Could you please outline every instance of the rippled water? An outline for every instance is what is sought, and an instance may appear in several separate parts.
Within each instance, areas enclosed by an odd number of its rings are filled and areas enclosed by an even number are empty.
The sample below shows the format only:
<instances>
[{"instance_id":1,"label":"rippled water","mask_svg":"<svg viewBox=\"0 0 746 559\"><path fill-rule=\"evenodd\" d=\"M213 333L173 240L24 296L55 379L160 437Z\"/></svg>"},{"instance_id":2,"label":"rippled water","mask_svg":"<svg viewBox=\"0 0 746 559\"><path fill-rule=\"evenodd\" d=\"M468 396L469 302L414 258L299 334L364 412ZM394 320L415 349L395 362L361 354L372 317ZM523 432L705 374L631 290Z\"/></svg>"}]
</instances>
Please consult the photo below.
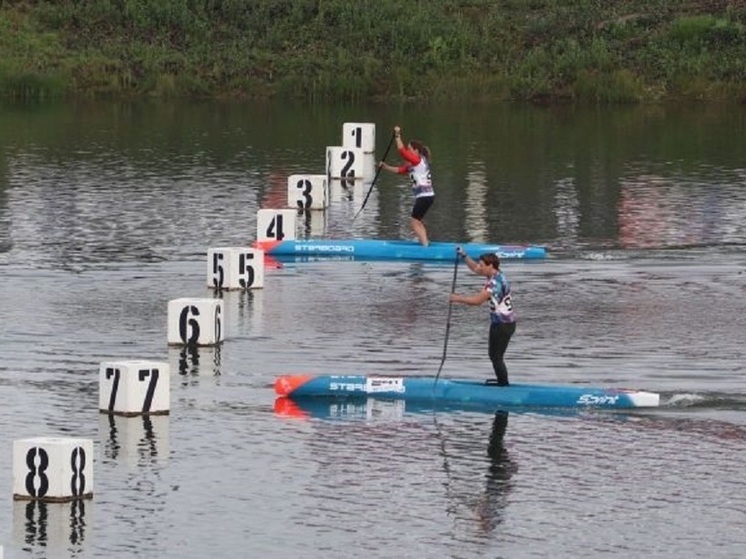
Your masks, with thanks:
<instances>
[{"instance_id":1,"label":"rippled water","mask_svg":"<svg viewBox=\"0 0 746 559\"><path fill-rule=\"evenodd\" d=\"M427 112L393 115L371 109L292 113L291 127L283 110L185 106L165 116L163 107L126 111L96 107L48 114L7 112L0 157L0 488L6 488L5 506L0 506L0 545L5 557L740 557L745 543L746 390L743 387L746 330L746 187L740 147L703 148L736 131L743 115L579 115L571 122L539 112L459 115L471 143L449 129L430 128ZM412 262L302 261L267 270L264 290L224 293L226 341L218 347L190 351L166 347L166 302L184 296L213 296L206 286L207 247L244 244L255 238L255 211L282 198L288 173L323 165L323 148L345 120L375 119L381 127L404 116L424 130L440 155L438 203L428 221L435 238L544 243L551 249L546 262L505 262L521 319L507 356L512 381L638 387L662 393L661 409L612 413L587 411L405 408L401 403L326 404L307 409L276 408L272 383L279 373L435 374L445 345L447 298L454 269L449 265ZM52 434L93 438L94 499L76 504L29 504L12 500L12 440ZM169 361L171 368L171 415L150 418L112 418L98 413L98 365L108 359L144 358ZM409 193L394 177L385 177L360 218L352 222L365 189L337 199L322 219L321 234L335 236L406 237ZM485 350L486 310L455 306L442 375L469 378L491 377ZM712 124L712 137L680 139L684 123ZM550 126L565 133L536 150L537 143L520 143ZM468 293L481 287L462 267L456 289ZM609 126L589 139L595 117ZM534 145L534 157L517 155L521 146ZM515 148L489 139L515 137Z\"/></svg>"}]
</instances>

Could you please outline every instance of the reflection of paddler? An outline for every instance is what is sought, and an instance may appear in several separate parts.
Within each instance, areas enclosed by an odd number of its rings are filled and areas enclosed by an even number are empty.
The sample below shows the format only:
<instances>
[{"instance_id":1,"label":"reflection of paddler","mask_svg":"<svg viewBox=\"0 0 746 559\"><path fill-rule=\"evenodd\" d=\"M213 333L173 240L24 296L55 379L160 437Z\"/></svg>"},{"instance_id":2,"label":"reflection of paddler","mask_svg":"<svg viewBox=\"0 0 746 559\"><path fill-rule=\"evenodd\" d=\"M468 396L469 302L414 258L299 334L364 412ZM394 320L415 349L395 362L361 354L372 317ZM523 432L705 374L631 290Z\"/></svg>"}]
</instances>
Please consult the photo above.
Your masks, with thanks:
<instances>
[{"instance_id":1,"label":"reflection of paddler","mask_svg":"<svg viewBox=\"0 0 746 559\"><path fill-rule=\"evenodd\" d=\"M282 172L270 171L268 178L268 182L269 188L264 194L260 204L260 208L265 209L279 209L288 207L288 187L287 182L289 177L288 173Z\"/></svg>"},{"instance_id":2,"label":"reflection of paddler","mask_svg":"<svg viewBox=\"0 0 746 559\"><path fill-rule=\"evenodd\" d=\"M622 183L618 207L619 241L622 248L649 248L659 246L665 243L667 215L662 203L659 192L665 185L662 177L650 176L640 176L635 180Z\"/></svg>"},{"instance_id":3,"label":"reflection of paddler","mask_svg":"<svg viewBox=\"0 0 746 559\"><path fill-rule=\"evenodd\" d=\"M508 420L508 412L500 410L496 410L493 422L493 427L490 436L488 448L488 455L491 459L492 463L489 470L492 471L500 466L503 453L506 452L504 445L504 439L507 428Z\"/></svg>"},{"instance_id":4,"label":"reflection of paddler","mask_svg":"<svg viewBox=\"0 0 746 559\"><path fill-rule=\"evenodd\" d=\"M493 425L487 449L487 453L490 458L484 495L477 504L475 510L479 520L480 526L485 532L492 532L502 521L502 515L507 504L505 501L507 492L510 488L510 480L517 469L504 445L504 439L508 422L508 411L496 410L493 421Z\"/></svg>"}]
</instances>

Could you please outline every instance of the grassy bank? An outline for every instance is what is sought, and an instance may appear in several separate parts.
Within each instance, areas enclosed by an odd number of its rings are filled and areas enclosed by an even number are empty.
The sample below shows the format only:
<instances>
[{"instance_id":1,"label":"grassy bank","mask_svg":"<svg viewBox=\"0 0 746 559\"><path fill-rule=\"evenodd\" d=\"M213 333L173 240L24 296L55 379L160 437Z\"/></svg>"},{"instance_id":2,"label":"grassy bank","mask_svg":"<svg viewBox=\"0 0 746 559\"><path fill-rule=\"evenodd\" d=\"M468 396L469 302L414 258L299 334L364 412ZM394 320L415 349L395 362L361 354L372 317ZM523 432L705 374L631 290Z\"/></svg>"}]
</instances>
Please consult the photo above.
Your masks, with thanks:
<instances>
[{"instance_id":1,"label":"grassy bank","mask_svg":"<svg viewBox=\"0 0 746 559\"><path fill-rule=\"evenodd\" d=\"M73 96L188 96L269 98L292 98L312 101L479 100L528 100L536 102L633 102L677 99L739 102L746 99L746 4L732 0L427 0L129 0L70 0L13 2L0 0L0 96L30 99Z\"/></svg>"}]
</instances>

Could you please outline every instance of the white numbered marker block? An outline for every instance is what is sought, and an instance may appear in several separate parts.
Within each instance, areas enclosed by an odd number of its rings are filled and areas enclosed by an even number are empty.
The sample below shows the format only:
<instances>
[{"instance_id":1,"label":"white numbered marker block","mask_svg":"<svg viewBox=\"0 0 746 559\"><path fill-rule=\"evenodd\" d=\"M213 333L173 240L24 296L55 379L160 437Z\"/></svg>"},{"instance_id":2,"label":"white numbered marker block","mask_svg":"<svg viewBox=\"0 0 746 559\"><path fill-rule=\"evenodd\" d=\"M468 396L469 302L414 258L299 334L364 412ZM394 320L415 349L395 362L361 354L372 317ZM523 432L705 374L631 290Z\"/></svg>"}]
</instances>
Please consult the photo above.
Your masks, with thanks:
<instances>
[{"instance_id":1,"label":"white numbered marker block","mask_svg":"<svg viewBox=\"0 0 746 559\"><path fill-rule=\"evenodd\" d=\"M223 325L223 301L219 299L197 298L180 298L168 302L168 345L187 345L208 346L218 344L224 340Z\"/></svg>"},{"instance_id":2,"label":"white numbered marker block","mask_svg":"<svg viewBox=\"0 0 746 559\"><path fill-rule=\"evenodd\" d=\"M350 148L357 148L362 150L367 153L371 153L375 152L376 128L374 123L358 123L348 122L343 124L342 141L343 147Z\"/></svg>"},{"instance_id":3,"label":"white numbered marker block","mask_svg":"<svg viewBox=\"0 0 746 559\"><path fill-rule=\"evenodd\" d=\"M291 209L260 209L257 213L257 241L272 241L295 240L297 234L296 227L297 210Z\"/></svg>"},{"instance_id":4,"label":"white numbered marker block","mask_svg":"<svg viewBox=\"0 0 746 559\"><path fill-rule=\"evenodd\" d=\"M64 502L80 499L93 498L93 442L89 439L53 437L38 437L40 438L21 439L13 441L13 498L17 500L37 500L51 502Z\"/></svg>"},{"instance_id":5,"label":"white numbered marker block","mask_svg":"<svg viewBox=\"0 0 746 559\"><path fill-rule=\"evenodd\" d=\"M264 250L245 247L220 247L207 249L207 286L217 290L246 289L262 288L264 280Z\"/></svg>"},{"instance_id":6,"label":"white numbered marker block","mask_svg":"<svg viewBox=\"0 0 746 559\"><path fill-rule=\"evenodd\" d=\"M288 178L288 206L300 210L322 210L328 207L328 194L327 179L326 175L320 175L290 175Z\"/></svg>"},{"instance_id":7,"label":"white numbered marker block","mask_svg":"<svg viewBox=\"0 0 746 559\"><path fill-rule=\"evenodd\" d=\"M168 414L170 409L170 368L168 363L142 360L122 361L101 362L99 372L99 412L128 416L154 414Z\"/></svg>"},{"instance_id":8,"label":"white numbered marker block","mask_svg":"<svg viewBox=\"0 0 746 559\"><path fill-rule=\"evenodd\" d=\"M356 180L365 178L365 155L363 150L359 148L350 148L339 146L328 146L326 154L326 169L328 178L333 179L341 179Z\"/></svg>"},{"instance_id":9,"label":"white numbered marker block","mask_svg":"<svg viewBox=\"0 0 746 559\"><path fill-rule=\"evenodd\" d=\"M363 169L364 167L364 181L370 184L376 176L376 174L378 171L377 164L378 162L376 158L374 153L365 153L364 156Z\"/></svg>"}]
</instances>

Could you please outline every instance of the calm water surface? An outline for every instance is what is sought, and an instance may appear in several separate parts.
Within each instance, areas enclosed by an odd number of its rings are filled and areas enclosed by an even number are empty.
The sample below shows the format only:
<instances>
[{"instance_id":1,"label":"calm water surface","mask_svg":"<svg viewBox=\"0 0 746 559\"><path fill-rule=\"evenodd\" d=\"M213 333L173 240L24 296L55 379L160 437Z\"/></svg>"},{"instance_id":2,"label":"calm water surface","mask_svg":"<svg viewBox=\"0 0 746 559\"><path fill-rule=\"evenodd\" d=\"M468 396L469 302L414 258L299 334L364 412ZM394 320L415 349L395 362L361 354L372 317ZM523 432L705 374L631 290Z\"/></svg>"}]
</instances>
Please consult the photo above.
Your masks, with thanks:
<instances>
[{"instance_id":1,"label":"calm water surface","mask_svg":"<svg viewBox=\"0 0 746 559\"><path fill-rule=\"evenodd\" d=\"M204 103L9 107L0 109L0 440L0 542L5 558L42 557L375 557L741 557L746 546L746 389L744 383L746 312L746 142L744 109L651 107L618 109L287 107ZM520 323L507 355L512 381L644 388L662 393L661 409L625 413L407 408L391 402L321 405L306 410L276 406L272 384L277 375L288 372L434 374L441 361L453 268L446 264L346 261L291 262L267 271L264 290L224 293L226 340L220 347L187 351L166 346L166 302L177 297L212 297L206 285L206 248L250 243L255 237L257 208L284 204L289 173L323 173L325 146L340 144L343 122L375 122L381 154L395 122L432 148L438 199L427 220L433 239L546 244L551 253L545 262L505 262L503 268L513 283ZM46 435L81 436L94 440L94 499L80 504L29 504L12 500L12 440ZM301 229L304 236L408 238L409 190L396 176L381 176L365 209L353 223L368 185L353 186ZM98 365L105 360L140 358L171 363L171 415L149 418L112 418L98 413ZM486 309L454 306L443 376L484 378L492 375L485 353ZM467 294L480 288L480 280L461 267L456 289Z\"/></svg>"}]
</instances>

